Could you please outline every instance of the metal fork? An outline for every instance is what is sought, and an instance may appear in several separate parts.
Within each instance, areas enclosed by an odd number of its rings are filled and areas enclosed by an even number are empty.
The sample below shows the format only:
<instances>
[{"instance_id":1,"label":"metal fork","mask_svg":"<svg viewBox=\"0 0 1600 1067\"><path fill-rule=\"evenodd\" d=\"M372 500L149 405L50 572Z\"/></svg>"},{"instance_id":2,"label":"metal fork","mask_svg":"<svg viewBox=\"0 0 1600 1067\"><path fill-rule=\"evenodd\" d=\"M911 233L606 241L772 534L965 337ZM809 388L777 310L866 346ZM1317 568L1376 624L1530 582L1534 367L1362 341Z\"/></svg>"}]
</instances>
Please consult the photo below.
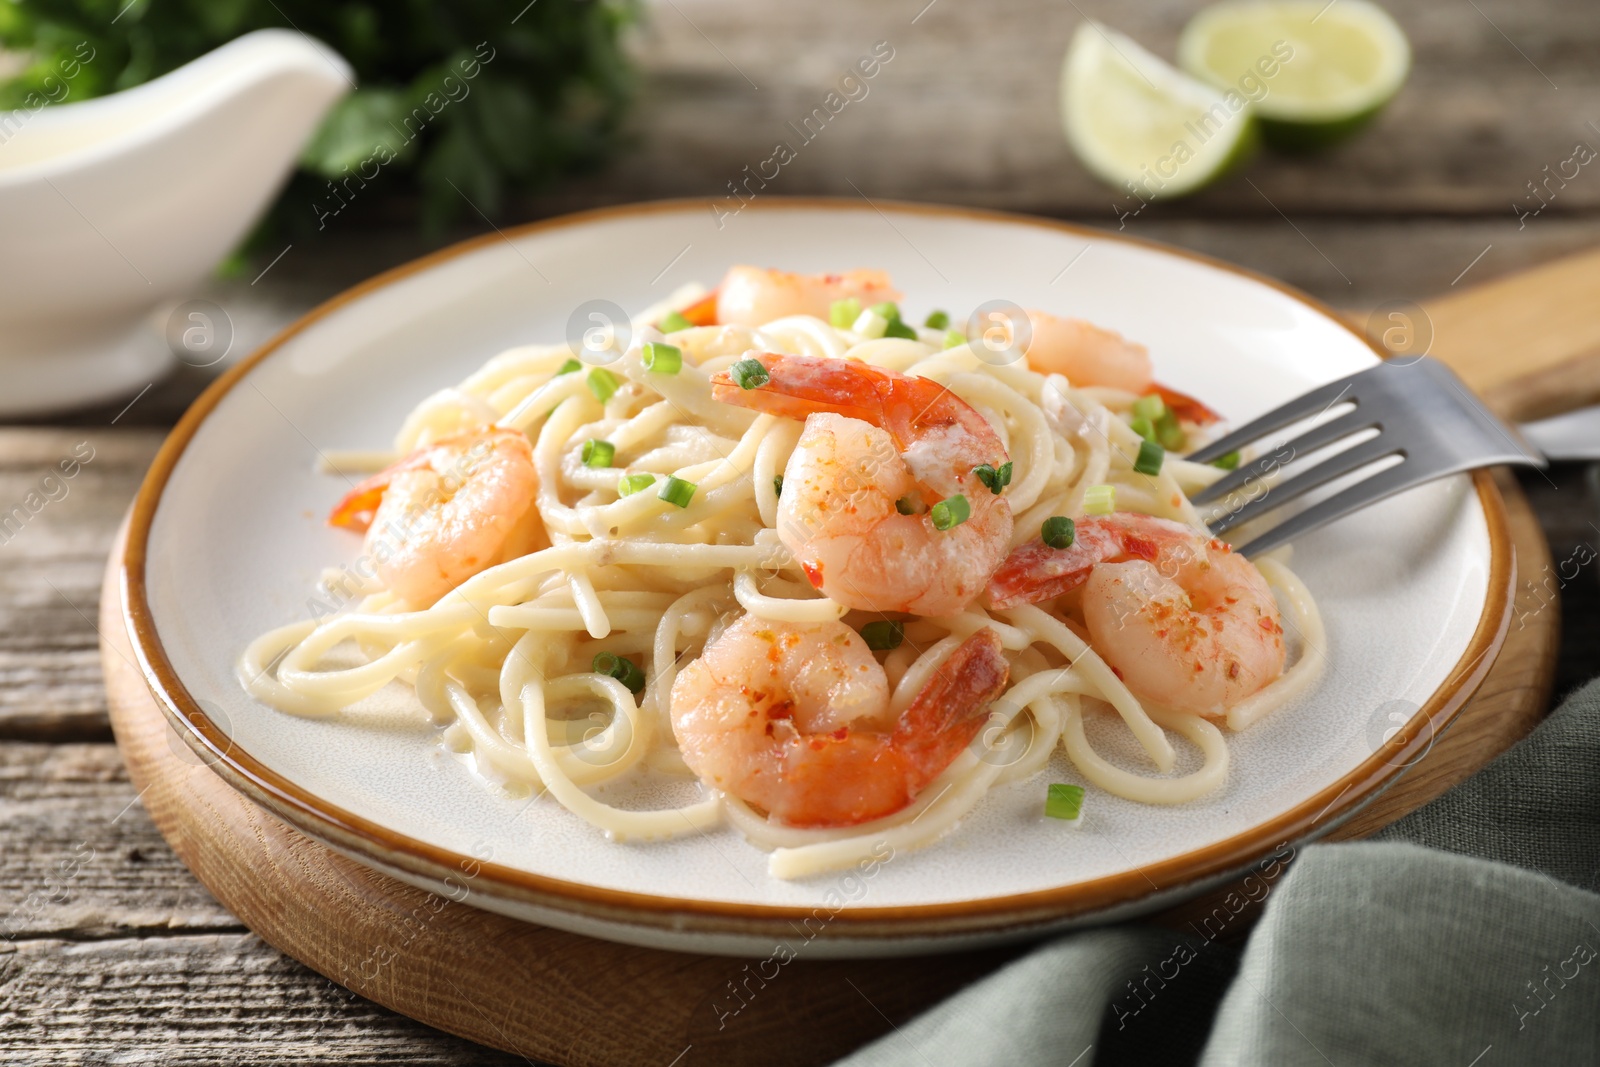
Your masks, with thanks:
<instances>
[{"instance_id":1,"label":"metal fork","mask_svg":"<svg viewBox=\"0 0 1600 1067\"><path fill-rule=\"evenodd\" d=\"M1291 440L1239 467L1191 497L1198 506L1239 494L1248 498L1208 524L1215 535L1260 517L1320 487L1396 454L1401 460L1345 488L1238 547L1247 556L1258 555L1357 510L1422 483L1464 471L1505 464L1545 467L1545 458L1490 412L1446 365L1426 356L1409 362L1388 362L1312 390L1186 457L1206 464L1296 423L1346 405L1352 409L1311 428ZM1378 434L1324 459L1276 485L1266 480L1287 463L1372 428Z\"/></svg>"}]
</instances>

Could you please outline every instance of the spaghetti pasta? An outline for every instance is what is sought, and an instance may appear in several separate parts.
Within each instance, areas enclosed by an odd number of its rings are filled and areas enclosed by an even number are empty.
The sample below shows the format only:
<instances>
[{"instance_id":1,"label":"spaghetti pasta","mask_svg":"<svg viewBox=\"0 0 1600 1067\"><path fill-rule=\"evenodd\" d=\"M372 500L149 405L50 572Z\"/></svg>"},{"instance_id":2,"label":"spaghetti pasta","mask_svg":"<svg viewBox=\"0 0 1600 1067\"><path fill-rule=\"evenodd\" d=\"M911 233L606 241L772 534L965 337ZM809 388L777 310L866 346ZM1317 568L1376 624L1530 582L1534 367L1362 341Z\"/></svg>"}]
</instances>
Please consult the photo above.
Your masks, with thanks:
<instances>
[{"instance_id":1,"label":"spaghetti pasta","mask_svg":"<svg viewBox=\"0 0 1600 1067\"><path fill-rule=\"evenodd\" d=\"M465 430L495 428L525 436L537 482L533 504L544 535L532 548L477 571L430 605L418 606L375 584L352 610L316 621L291 623L256 638L242 654L239 675L254 697L295 716L359 716L361 703L391 684L403 685L491 780L524 784L616 840L661 839L728 824L770 854L771 875L793 879L857 862L885 841L899 851L926 845L950 831L995 785L1039 774L1054 751L1063 750L1089 784L1150 805L1182 803L1217 789L1229 772L1225 728L1242 730L1307 691L1322 666L1325 639L1312 595L1280 559L1262 560L1259 571L1285 611L1298 647L1287 672L1213 718L1141 701L1089 640L1072 597L995 609L979 597L955 614L901 619L902 645L878 650L893 714L904 712L964 640L986 628L997 636L1010 676L977 739L898 812L855 826L794 826L714 788L684 806L640 811L601 800L592 787L631 775L691 775L675 741L672 702L676 678L733 619L746 614L778 624L845 624L857 630L878 616L823 596L779 535L781 480L802 436L800 421L717 401L712 379L755 352L852 361L938 382L982 416L1011 458L1003 500L1015 520L1008 550L1035 538L1047 517L1083 515L1089 487L1111 486L1118 509L1170 520L1209 538L1187 493L1221 475L1217 469L1171 459L1152 475L1134 469L1144 438L1129 425L1134 394L1076 385L1024 360L995 364L974 340L949 346L946 330L910 329L914 336L872 337L804 314L758 326L697 326L664 336L652 326L666 306L639 316L633 347L601 368L571 363L579 354L565 345L520 347L496 357L458 386L429 397L406 418L392 452L332 457L334 467L369 469ZM1132 732L1154 774L1119 767L1092 750L1084 718L1110 714ZM670 343L683 353L677 373L652 372L641 356L644 342ZM1199 750L1200 768L1178 776L1173 734ZM594 668L604 655L638 668L642 687ZM585 441L607 442L605 466L585 462ZM691 487L686 501L668 498L668 480ZM609 393L590 382L597 372L612 376ZM682 308L699 293L683 292L669 306Z\"/></svg>"}]
</instances>

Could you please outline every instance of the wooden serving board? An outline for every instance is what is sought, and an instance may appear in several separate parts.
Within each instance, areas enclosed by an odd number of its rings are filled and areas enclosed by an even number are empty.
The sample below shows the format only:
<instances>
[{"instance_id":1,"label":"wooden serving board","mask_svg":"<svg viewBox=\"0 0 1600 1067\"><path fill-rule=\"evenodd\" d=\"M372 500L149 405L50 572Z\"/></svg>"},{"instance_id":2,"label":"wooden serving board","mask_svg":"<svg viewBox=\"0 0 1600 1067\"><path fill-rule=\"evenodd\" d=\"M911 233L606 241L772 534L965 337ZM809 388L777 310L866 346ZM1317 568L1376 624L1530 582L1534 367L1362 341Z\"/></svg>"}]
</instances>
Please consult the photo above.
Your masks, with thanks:
<instances>
[{"instance_id":1,"label":"wooden serving board","mask_svg":"<svg viewBox=\"0 0 1600 1067\"><path fill-rule=\"evenodd\" d=\"M245 799L205 766L172 729L143 682L124 627L119 536L101 598L102 657L114 731L144 805L177 854L224 905L269 943L351 990L430 1025L522 1056L570 1067L625 1064L826 1064L1026 950L1011 948L909 959L822 961L796 959L779 970L754 962L624 946L539 927L450 901L384 876L304 836ZM1600 397L1600 317L1560 310L1572 302L1591 309L1600 280L1600 252L1552 264L1529 278L1490 283L1423 307L1438 353L1500 409L1517 418ZM1504 647L1479 690L1416 766L1331 836L1342 839L1368 835L1449 789L1526 734L1547 710L1559 638L1559 608L1544 580L1551 559L1539 525L1513 478L1497 473L1517 558L1517 595ZM1153 918L1182 929L1213 911L1230 890L1227 886ZM1512 373L1520 351L1531 352L1527 376ZM1247 914L1222 936L1237 940L1250 923ZM1554 301L1556 319L1542 320L1536 309ZM1574 382L1562 405L1561 375ZM1555 337L1537 332L1550 321Z\"/></svg>"}]
</instances>

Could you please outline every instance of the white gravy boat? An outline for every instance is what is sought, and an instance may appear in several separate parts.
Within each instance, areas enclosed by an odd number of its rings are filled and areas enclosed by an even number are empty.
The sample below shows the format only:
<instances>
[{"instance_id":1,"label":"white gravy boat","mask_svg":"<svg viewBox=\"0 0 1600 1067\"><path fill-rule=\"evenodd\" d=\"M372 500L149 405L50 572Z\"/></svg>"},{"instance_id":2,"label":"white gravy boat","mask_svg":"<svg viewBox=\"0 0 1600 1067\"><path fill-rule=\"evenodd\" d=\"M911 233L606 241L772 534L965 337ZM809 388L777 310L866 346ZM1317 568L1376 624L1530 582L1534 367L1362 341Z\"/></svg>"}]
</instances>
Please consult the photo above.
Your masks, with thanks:
<instances>
[{"instance_id":1,"label":"white gravy boat","mask_svg":"<svg viewBox=\"0 0 1600 1067\"><path fill-rule=\"evenodd\" d=\"M166 342L154 340L148 318L156 306L190 294L240 241L287 178L303 146L329 108L355 84L348 64L328 47L302 35L279 29L247 34L151 82L101 98L0 114L0 417L113 399L159 378L177 358Z\"/></svg>"}]
</instances>

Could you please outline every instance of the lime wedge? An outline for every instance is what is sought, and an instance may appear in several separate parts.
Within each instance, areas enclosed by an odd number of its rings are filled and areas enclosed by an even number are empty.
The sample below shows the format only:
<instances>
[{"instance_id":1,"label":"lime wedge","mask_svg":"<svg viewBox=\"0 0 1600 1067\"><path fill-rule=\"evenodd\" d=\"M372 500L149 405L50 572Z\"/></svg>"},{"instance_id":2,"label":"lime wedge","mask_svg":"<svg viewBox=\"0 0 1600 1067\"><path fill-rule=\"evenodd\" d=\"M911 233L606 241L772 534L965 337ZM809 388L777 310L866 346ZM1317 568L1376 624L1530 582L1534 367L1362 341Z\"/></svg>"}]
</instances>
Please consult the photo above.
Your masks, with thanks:
<instances>
[{"instance_id":1,"label":"lime wedge","mask_svg":"<svg viewBox=\"0 0 1600 1067\"><path fill-rule=\"evenodd\" d=\"M1085 22L1075 33L1063 63L1061 86L1062 119L1067 141L1086 167L1101 180L1146 200L1182 196L1206 186L1244 159L1255 144L1254 123L1241 97L1237 105L1230 105L1224 94L1163 62L1127 37L1094 22Z\"/></svg>"},{"instance_id":2,"label":"lime wedge","mask_svg":"<svg viewBox=\"0 0 1600 1067\"><path fill-rule=\"evenodd\" d=\"M1388 12L1366 0L1232 0L1203 10L1189 22L1179 41L1178 58L1183 69L1229 93L1251 100L1266 142L1276 148L1297 151L1321 147L1346 137L1372 119L1402 86L1410 68L1410 48L1403 33Z\"/></svg>"}]
</instances>

